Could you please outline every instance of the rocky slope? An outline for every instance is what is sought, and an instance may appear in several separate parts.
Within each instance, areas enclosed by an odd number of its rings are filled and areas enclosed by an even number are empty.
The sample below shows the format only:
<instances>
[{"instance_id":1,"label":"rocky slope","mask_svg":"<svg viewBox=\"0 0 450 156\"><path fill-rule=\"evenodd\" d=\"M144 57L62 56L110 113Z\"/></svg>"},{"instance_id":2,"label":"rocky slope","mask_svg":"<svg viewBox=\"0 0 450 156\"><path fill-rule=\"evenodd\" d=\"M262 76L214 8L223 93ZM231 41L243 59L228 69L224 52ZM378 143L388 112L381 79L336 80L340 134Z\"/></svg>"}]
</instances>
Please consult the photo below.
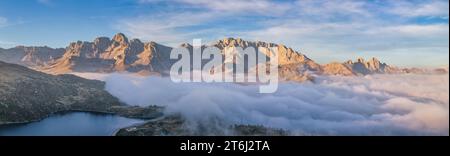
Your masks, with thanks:
<instances>
[{"instance_id":1,"label":"rocky slope","mask_svg":"<svg viewBox=\"0 0 450 156\"><path fill-rule=\"evenodd\" d=\"M120 72L147 73L161 73L169 69L170 69L170 54L171 48L158 44L154 42L144 43L137 39L130 40L123 34L119 33L111 39L104 37L97 38L92 42L84 42L80 41L72 43L67 47L63 56L52 64L44 68L39 69L47 73L58 74L62 74L72 72Z\"/></svg>"},{"instance_id":2,"label":"rocky slope","mask_svg":"<svg viewBox=\"0 0 450 156\"><path fill-rule=\"evenodd\" d=\"M333 63L327 64L322 66L323 72L324 74L331 75L351 76L358 75L378 74L391 73L400 73L401 69L388 65L385 63L380 62L377 58L372 58L368 61L366 61L362 58L358 58L355 62L351 60L348 61L343 63Z\"/></svg>"},{"instance_id":3,"label":"rocky slope","mask_svg":"<svg viewBox=\"0 0 450 156\"><path fill-rule=\"evenodd\" d=\"M350 76L354 76L357 74L353 71L352 67L350 67L347 65L343 63L339 63L336 62L328 64L322 66L323 72L323 74L329 75L333 75Z\"/></svg>"},{"instance_id":4,"label":"rocky slope","mask_svg":"<svg viewBox=\"0 0 450 156\"><path fill-rule=\"evenodd\" d=\"M14 48L6 49L1 49L0 47L0 61L4 61L5 62L18 64L32 67L39 66L45 66L53 63L58 59L62 57L65 51L63 48L55 49L47 47L31 47L19 46Z\"/></svg>"},{"instance_id":5,"label":"rocky slope","mask_svg":"<svg viewBox=\"0 0 450 156\"><path fill-rule=\"evenodd\" d=\"M373 74L378 73L378 74L383 73L393 73L397 72L398 69L395 67L390 66L385 63L381 63L377 58L372 58L368 61L366 61L362 58L358 58L356 62L350 61L345 62L344 65L345 65L351 69L354 73L359 74L365 75L369 74Z\"/></svg>"},{"instance_id":6,"label":"rocky slope","mask_svg":"<svg viewBox=\"0 0 450 156\"><path fill-rule=\"evenodd\" d=\"M253 47L254 48L258 51L260 47L263 50L258 52L261 53L266 54L265 50L266 51L267 51L272 47L276 47L278 51L279 60L278 62L281 67L287 65L293 65L302 66L302 68L307 68L305 69L316 71L320 71L320 65L316 63L305 55L298 52L284 45L272 43L262 42L260 41L256 42L246 41L239 38L235 39L236 38L226 38L222 40L220 40L214 44L213 45L224 51L228 50L234 47L240 47L244 49L249 47Z\"/></svg>"},{"instance_id":7,"label":"rocky slope","mask_svg":"<svg viewBox=\"0 0 450 156\"><path fill-rule=\"evenodd\" d=\"M118 114L128 117L149 118L153 118L161 115L160 108L154 107L142 108L127 106L119 102L120 101L104 90L104 83L100 81L88 80L71 75L64 75L54 76L32 70L22 66L0 62L0 125L4 124L29 122L33 121L40 120L52 114L60 112L77 111L97 112Z\"/></svg>"},{"instance_id":8,"label":"rocky slope","mask_svg":"<svg viewBox=\"0 0 450 156\"><path fill-rule=\"evenodd\" d=\"M83 42L79 41L68 46L64 55L49 66L39 69L47 73L62 74L72 72L110 72L123 71L135 73L151 73L166 74L172 65L177 60L170 60L170 53L172 48L158 44L154 42L144 43L137 39L130 40L123 34L119 33L111 39L104 37L98 38L93 42ZM290 69L294 66L305 67L309 70L320 71L320 65L315 62L304 55L297 52L283 45L278 45L273 43L245 41L241 39L227 38L209 46L218 47L224 56L229 51L236 47L241 47L243 48L252 47L256 49L260 47L266 50L270 47L277 47L279 51L279 59L280 69L284 66ZM192 52L192 46L188 44L182 44L181 47L188 48Z\"/></svg>"},{"instance_id":9,"label":"rocky slope","mask_svg":"<svg viewBox=\"0 0 450 156\"><path fill-rule=\"evenodd\" d=\"M172 115L164 117L149 121L145 123L124 128L121 129L114 134L117 136L223 136L227 135L236 136L285 136L289 135L289 132L284 130L278 129L269 128L261 126L249 125L241 125L219 126L215 125L213 126L205 124L206 125L197 125L198 127L193 128L191 125L187 124L185 120L180 116L176 115Z\"/></svg>"},{"instance_id":10,"label":"rocky slope","mask_svg":"<svg viewBox=\"0 0 450 156\"><path fill-rule=\"evenodd\" d=\"M7 62L25 65L43 72L57 75L75 72L101 72L105 73L116 72L124 72L137 73L143 75L149 75L154 74L163 75L167 75L171 66L177 60L170 60L170 53L173 48L159 44L155 42L143 42L137 39L128 39L124 34L120 33L115 35L112 39L105 37L100 37L91 42L78 41L70 44L66 49L53 49L46 47L18 47L10 49L0 49L0 59ZM284 45L259 41L257 42L248 41L238 38L226 38L209 45L203 45L202 49L210 46L214 46L220 49L222 53L226 58L231 53L235 52L236 47L240 47L244 49L250 47L257 49L258 53L266 55L269 48L274 47L278 49L279 63L279 72L281 80L294 81L304 81L313 79L312 73L320 75L334 75L349 76L373 74L396 73L424 73L424 70L413 68L407 69L397 68L381 62L375 58L366 61L360 58L355 61L349 61L342 63L333 63L321 65L309 58L307 56ZM192 54L192 46L186 43L179 46L189 49ZM448 72L448 70L440 69L435 72ZM238 59L243 59L242 55L238 53ZM201 63L207 63L206 59ZM259 47L263 50L258 51Z\"/></svg>"},{"instance_id":11,"label":"rocky slope","mask_svg":"<svg viewBox=\"0 0 450 156\"><path fill-rule=\"evenodd\" d=\"M328 64L322 66L322 74L329 75L352 76L362 75L379 74L406 74L410 73L419 74L447 74L449 70L444 67L440 68L426 69L428 68L401 68L389 65L380 61L376 58L372 58L366 62L363 58L359 58L355 61L350 60L343 63L338 63L336 62Z\"/></svg>"}]
</instances>

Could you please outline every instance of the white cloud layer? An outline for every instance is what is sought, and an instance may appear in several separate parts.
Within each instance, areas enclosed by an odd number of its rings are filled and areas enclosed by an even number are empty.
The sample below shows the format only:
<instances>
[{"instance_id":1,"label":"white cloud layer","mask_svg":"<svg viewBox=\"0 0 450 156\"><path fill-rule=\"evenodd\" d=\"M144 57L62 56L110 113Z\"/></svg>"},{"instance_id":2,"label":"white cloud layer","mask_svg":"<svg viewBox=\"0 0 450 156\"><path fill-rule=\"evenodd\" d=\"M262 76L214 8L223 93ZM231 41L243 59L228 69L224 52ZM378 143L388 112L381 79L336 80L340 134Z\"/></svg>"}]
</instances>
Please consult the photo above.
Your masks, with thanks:
<instances>
[{"instance_id":1,"label":"white cloud layer","mask_svg":"<svg viewBox=\"0 0 450 156\"><path fill-rule=\"evenodd\" d=\"M243 12L249 12L263 14L276 14L281 13L288 10L290 6L283 3L277 2L279 3L269 0L224 0L219 1L203 0L168 0L165 2L169 2L176 3L182 5L187 5L194 8L201 8L206 9L209 11L218 12L216 11L225 12L236 12L234 13ZM138 0L139 3L144 4L160 3L165 1L160 0Z\"/></svg>"},{"instance_id":2,"label":"white cloud layer","mask_svg":"<svg viewBox=\"0 0 450 156\"><path fill-rule=\"evenodd\" d=\"M247 86L232 84L198 84L194 83L174 84L169 79L156 77L137 77L126 75L115 74L102 78L107 81L106 89L121 100L131 105L155 105L166 106L167 113L180 113L187 118L190 123L209 123L214 118L226 124L255 124L270 127L287 129L296 135L449 135L449 75L377 75L362 77L339 77L319 78L316 83L281 83L278 92L271 94L258 94L258 86Z\"/></svg>"}]
</instances>

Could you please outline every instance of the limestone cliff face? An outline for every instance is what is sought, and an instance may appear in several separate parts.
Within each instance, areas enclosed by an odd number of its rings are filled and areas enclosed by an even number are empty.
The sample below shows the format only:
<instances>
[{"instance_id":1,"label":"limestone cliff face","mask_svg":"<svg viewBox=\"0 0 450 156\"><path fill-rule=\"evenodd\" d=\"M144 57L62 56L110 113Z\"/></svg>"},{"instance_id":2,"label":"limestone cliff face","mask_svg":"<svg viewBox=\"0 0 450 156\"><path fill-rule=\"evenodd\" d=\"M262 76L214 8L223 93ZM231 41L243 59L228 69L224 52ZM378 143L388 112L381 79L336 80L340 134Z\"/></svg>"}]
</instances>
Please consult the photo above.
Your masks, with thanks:
<instances>
[{"instance_id":1,"label":"limestone cliff face","mask_svg":"<svg viewBox=\"0 0 450 156\"><path fill-rule=\"evenodd\" d=\"M352 76L356 75L350 67L342 63L329 63L331 64L327 64L322 67L323 70L323 74L330 75L335 75L348 76Z\"/></svg>"},{"instance_id":2,"label":"limestone cliff face","mask_svg":"<svg viewBox=\"0 0 450 156\"><path fill-rule=\"evenodd\" d=\"M355 62L351 60L347 61L343 63L333 63L327 64L322 66L323 72L323 74L330 75L352 76L357 75L379 74L390 74L403 73L407 69L402 69L392 66L388 65L385 63L380 62L377 58L371 58L370 60L366 61L366 60L362 58L358 58Z\"/></svg>"},{"instance_id":3,"label":"limestone cliff face","mask_svg":"<svg viewBox=\"0 0 450 156\"><path fill-rule=\"evenodd\" d=\"M158 44L154 42L144 43L137 39L130 40L123 34L119 33L111 39L104 37L97 38L92 42L82 42L80 41L72 43L67 47L64 56L54 62L55 63L41 70L55 74L61 74L71 72L143 72L147 73L150 72L163 72L169 69L170 59L169 59L171 48Z\"/></svg>"},{"instance_id":4,"label":"limestone cliff face","mask_svg":"<svg viewBox=\"0 0 450 156\"><path fill-rule=\"evenodd\" d=\"M71 43L66 49L54 49L46 47L19 47L8 49L0 49L0 60L11 63L23 65L51 74L63 74L73 72L101 72L105 73L118 72L125 72L138 73L142 75L158 74L159 75L167 75L171 67L177 60L170 60L170 53L173 48L162 45L155 42L143 42L138 39L130 39L120 32L110 39L106 37L100 37L91 42L85 42L79 41ZM237 60L244 59L243 53L237 53L236 48L240 48L245 49L249 47L255 48L259 55L262 54L267 56L270 48L276 48L278 51L279 61L279 74L282 79L295 81L312 80L311 74L324 75L334 75L349 76L373 74L414 73L424 73L427 71L416 68L399 68L388 65L375 58L367 60L360 58L355 61L349 61L342 63L333 63L321 65L304 55L284 45L259 41L248 41L238 38L226 38L209 45L202 45L202 49L213 46L218 48L225 57L225 63L238 63L231 56L236 53ZM193 51L192 45L186 43L179 46L189 49L192 55ZM432 72L439 73L448 73L448 70L440 69ZM204 64L209 60L203 60L202 64Z\"/></svg>"},{"instance_id":5,"label":"limestone cliff face","mask_svg":"<svg viewBox=\"0 0 450 156\"><path fill-rule=\"evenodd\" d=\"M155 42L144 43L137 39L130 40L123 34L119 33L111 39L104 37L97 38L92 42L84 42L80 41L72 43L67 47L63 56L49 65L40 69L45 72L55 74L61 74L73 72L126 72L150 74L152 73L167 74L171 66L177 60L170 60L170 53L172 48L161 45ZM302 70L321 71L321 66L302 54L295 51L291 48L285 46L272 43L262 42L254 42L231 38L227 38L218 41L214 44L209 46L214 46L220 49L225 56L231 56L226 53L236 52L237 47L245 48L252 47L256 49L261 48L260 53L266 55L269 48L274 47L278 49L280 73L285 79L294 80L303 80L311 78L302 72ZM192 54L192 45L188 44L183 44L180 47L188 48ZM202 46L203 50L207 46ZM245 58L242 55L241 59Z\"/></svg>"},{"instance_id":6,"label":"limestone cliff face","mask_svg":"<svg viewBox=\"0 0 450 156\"><path fill-rule=\"evenodd\" d=\"M281 80L302 82L304 81L313 80L313 77L306 71L320 72L322 71L321 66L309 58L305 55L298 52L292 49L280 44L270 43L258 41L256 42L246 41L239 38L227 38L218 41L212 45L222 50L222 52L225 56L227 61L227 56L232 56L228 54L236 51L235 47L240 47L243 49L250 47L255 48L259 56L262 54L268 56L269 54L270 48L276 48L278 52L279 76ZM236 59L244 59L244 57L238 54ZM228 60L232 60L229 57Z\"/></svg>"},{"instance_id":7,"label":"limestone cliff face","mask_svg":"<svg viewBox=\"0 0 450 156\"><path fill-rule=\"evenodd\" d=\"M263 50L258 52L267 55L267 51L269 51L269 48L273 47L277 48L278 52L278 56L279 58L278 62L280 66L291 65L289 66L296 65L301 66L308 69L309 70L316 71L320 71L320 65L316 63L305 55L298 52L281 44L270 43L258 41L256 42L246 41L239 38L235 39L236 38L226 38L222 40L220 40L214 44L212 45L217 47L222 50L226 51L233 47L240 47L244 49L248 47L252 47L256 49L258 51L259 47Z\"/></svg>"},{"instance_id":8,"label":"limestone cliff face","mask_svg":"<svg viewBox=\"0 0 450 156\"><path fill-rule=\"evenodd\" d=\"M64 55L64 49L58 48L60 49L55 49L47 47L32 47L18 46L13 48L7 49L1 49L0 47L0 61L28 66L34 67L37 66L44 66L50 64Z\"/></svg>"},{"instance_id":9,"label":"limestone cliff face","mask_svg":"<svg viewBox=\"0 0 450 156\"><path fill-rule=\"evenodd\" d=\"M358 58L356 62L348 61L344 64L349 67L356 73L362 74L364 75L376 73L385 73L388 67L390 66L386 65L388 64L382 63L376 58L373 58L368 61L366 61L362 58Z\"/></svg>"}]
</instances>

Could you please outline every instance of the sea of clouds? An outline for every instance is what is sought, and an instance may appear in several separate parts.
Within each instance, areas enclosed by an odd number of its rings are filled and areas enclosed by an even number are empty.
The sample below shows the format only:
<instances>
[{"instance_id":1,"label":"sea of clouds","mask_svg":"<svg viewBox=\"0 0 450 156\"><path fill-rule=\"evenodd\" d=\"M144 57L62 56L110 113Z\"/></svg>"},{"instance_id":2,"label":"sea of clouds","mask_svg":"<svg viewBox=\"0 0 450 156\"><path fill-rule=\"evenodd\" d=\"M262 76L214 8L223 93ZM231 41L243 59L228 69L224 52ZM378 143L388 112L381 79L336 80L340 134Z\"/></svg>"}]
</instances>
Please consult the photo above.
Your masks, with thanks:
<instances>
[{"instance_id":1,"label":"sea of clouds","mask_svg":"<svg viewBox=\"0 0 450 156\"><path fill-rule=\"evenodd\" d=\"M271 94L260 94L257 86L226 83L173 83L170 78L152 77L142 77L124 74L99 75L91 74L76 74L84 77L106 81L106 90L127 104L132 105L146 106L151 105L166 106L166 114L177 113L183 115L191 123L209 123L212 119L219 120L226 124L249 124L289 130L294 135L449 135L449 75L374 75L362 77L318 77L315 82L300 83L290 82L280 82L278 92Z\"/></svg>"}]
</instances>

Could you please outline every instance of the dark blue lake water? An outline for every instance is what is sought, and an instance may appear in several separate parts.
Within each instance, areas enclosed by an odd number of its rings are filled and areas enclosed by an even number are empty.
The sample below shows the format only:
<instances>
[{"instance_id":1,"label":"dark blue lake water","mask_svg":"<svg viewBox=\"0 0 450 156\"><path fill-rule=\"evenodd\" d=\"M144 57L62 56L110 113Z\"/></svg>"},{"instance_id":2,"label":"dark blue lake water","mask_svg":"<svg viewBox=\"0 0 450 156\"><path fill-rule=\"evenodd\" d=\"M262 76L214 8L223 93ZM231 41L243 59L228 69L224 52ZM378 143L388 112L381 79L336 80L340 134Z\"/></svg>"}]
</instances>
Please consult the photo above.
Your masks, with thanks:
<instances>
[{"instance_id":1,"label":"dark blue lake water","mask_svg":"<svg viewBox=\"0 0 450 156\"><path fill-rule=\"evenodd\" d=\"M135 124L143 122L143 120L131 119L113 115L95 114L91 113L75 112L77 113L72 113L56 115L52 116L41 121L25 124L12 125L4 126L0 126L0 136L109 136L113 134L117 129L129 126Z\"/></svg>"}]
</instances>

